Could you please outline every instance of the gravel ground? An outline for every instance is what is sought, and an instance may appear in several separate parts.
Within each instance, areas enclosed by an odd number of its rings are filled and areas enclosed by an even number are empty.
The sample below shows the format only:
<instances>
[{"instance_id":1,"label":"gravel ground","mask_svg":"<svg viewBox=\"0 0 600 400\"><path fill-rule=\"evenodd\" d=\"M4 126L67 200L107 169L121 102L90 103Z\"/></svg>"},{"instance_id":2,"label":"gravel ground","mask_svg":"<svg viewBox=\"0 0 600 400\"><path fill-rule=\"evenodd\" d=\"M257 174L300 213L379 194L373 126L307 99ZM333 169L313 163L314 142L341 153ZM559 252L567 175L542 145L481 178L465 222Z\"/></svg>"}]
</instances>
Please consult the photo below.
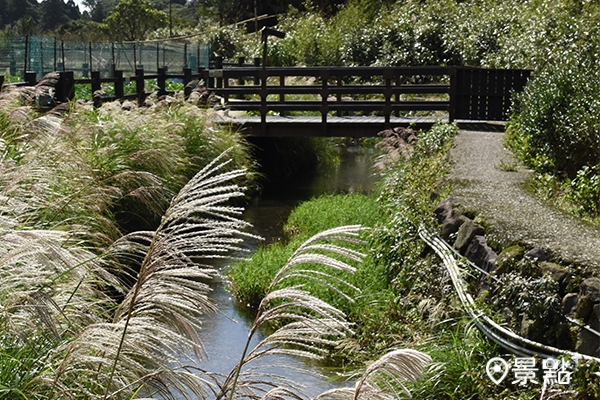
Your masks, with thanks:
<instances>
[{"instance_id":1,"label":"gravel ground","mask_svg":"<svg viewBox=\"0 0 600 400\"><path fill-rule=\"evenodd\" d=\"M461 131L455 140L455 146L448 155L454 164L449 179L454 188L453 195L458 197L458 203L468 210L476 211L490 226L487 232L489 239L506 245L516 243L531 247L539 247L545 249L555 258L565 263L574 262L600 267L600 230L558 210L551 205L535 197L525 189L532 172L518 164L510 152L503 147L503 132Z\"/></svg>"}]
</instances>

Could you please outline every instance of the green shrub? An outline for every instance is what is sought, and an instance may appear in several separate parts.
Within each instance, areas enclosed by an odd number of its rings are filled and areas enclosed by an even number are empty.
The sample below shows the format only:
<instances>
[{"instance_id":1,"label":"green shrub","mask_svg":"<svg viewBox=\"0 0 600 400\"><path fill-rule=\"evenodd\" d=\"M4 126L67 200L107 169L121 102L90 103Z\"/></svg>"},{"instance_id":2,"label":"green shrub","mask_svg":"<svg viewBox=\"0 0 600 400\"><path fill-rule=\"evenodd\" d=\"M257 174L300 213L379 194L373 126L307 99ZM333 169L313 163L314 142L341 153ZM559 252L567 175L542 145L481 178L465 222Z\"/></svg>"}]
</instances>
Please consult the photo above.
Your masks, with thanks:
<instances>
[{"instance_id":1,"label":"green shrub","mask_svg":"<svg viewBox=\"0 0 600 400\"><path fill-rule=\"evenodd\" d=\"M600 103L596 100L600 94L600 74L593 64L580 59L565 62L539 74L534 81L528 84L524 92L516 96L515 106L509 138L509 144L521 158L541 173L548 172L573 178L583 166L594 166L600 162Z\"/></svg>"},{"instance_id":2,"label":"green shrub","mask_svg":"<svg viewBox=\"0 0 600 400\"><path fill-rule=\"evenodd\" d=\"M577 173L575 178L572 180L567 180L567 190L566 188L567 197L576 204L577 209L581 215L590 215L594 217L598 216L600 213L600 177L598 173L598 166L589 167L584 165Z\"/></svg>"}]
</instances>

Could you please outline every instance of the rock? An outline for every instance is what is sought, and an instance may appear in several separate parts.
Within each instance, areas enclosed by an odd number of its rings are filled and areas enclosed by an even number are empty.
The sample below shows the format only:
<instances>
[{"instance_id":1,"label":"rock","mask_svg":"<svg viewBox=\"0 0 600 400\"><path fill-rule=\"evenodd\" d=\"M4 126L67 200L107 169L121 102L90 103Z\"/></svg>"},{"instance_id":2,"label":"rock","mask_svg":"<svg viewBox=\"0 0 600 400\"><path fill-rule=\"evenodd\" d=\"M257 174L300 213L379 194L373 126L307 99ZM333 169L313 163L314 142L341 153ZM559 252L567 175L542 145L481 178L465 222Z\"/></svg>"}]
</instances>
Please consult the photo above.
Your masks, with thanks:
<instances>
[{"instance_id":1,"label":"rock","mask_svg":"<svg viewBox=\"0 0 600 400\"><path fill-rule=\"evenodd\" d=\"M572 334L570 328L570 324L566 321L561 321L556 324L556 332L555 336L556 346L560 348L567 349L573 349L573 339Z\"/></svg>"},{"instance_id":2,"label":"rock","mask_svg":"<svg viewBox=\"0 0 600 400\"><path fill-rule=\"evenodd\" d=\"M589 318L592 312L594 305L588 296L582 296L578 296L577 303L575 307L575 317L576 317L582 320L585 320Z\"/></svg>"},{"instance_id":3,"label":"rock","mask_svg":"<svg viewBox=\"0 0 600 400\"><path fill-rule=\"evenodd\" d=\"M539 267L543 273L549 275L557 282L562 284L565 280L568 275L568 270L564 267L558 264L546 261L539 263Z\"/></svg>"},{"instance_id":4,"label":"rock","mask_svg":"<svg viewBox=\"0 0 600 400\"><path fill-rule=\"evenodd\" d=\"M448 197L440 202L434 211L437 221L441 224L450 214L453 210L453 209L452 205Z\"/></svg>"},{"instance_id":5,"label":"rock","mask_svg":"<svg viewBox=\"0 0 600 400\"><path fill-rule=\"evenodd\" d=\"M496 264L497 254L487 245L485 237L477 235L479 236L475 236L469 245L464 255L468 259L484 270L490 272L494 270Z\"/></svg>"},{"instance_id":6,"label":"rock","mask_svg":"<svg viewBox=\"0 0 600 400\"><path fill-rule=\"evenodd\" d=\"M498 255L496 263L497 264L496 273L499 274L510 272L513 268L516 262L520 261L524 256L525 252L525 248L516 244L505 249Z\"/></svg>"},{"instance_id":7,"label":"rock","mask_svg":"<svg viewBox=\"0 0 600 400\"><path fill-rule=\"evenodd\" d=\"M600 340L597 335L585 329L582 329L579 334L577 339L576 350L581 353L591 355L596 357L600 357ZM596 331L600 331L600 304L593 305L593 307L589 317L586 321L590 328Z\"/></svg>"},{"instance_id":8,"label":"rock","mask_svg":"<svg viewBox=\"0 0 600 400\"><path fill-rule=\"evenodd\" d=\"M452 235L457 232L461 225L469 220L468 218L454 210L451 210L449 215L443 221L442 226L441 235L444 240L449 240Z\"/></svg>"},{"instance_id":9,"label":"rock","mask_svg":"<svg viewBox=\"0 0 600 400\"><path fill-rule=\"evenodd\" d=\"M549 257L549 256L546 250L539 248L533 248L526 253L525 256L526 257L535 261L547 261Z\"/></svg>"},{"instance_id":10,"label":"rock","mask_svg":"<svg viewBox=\"0 0 600 400\"><path fill-rule=\"evenodd\" d=\"M600 278L594 277L585 279L581 284L580 289L580 295L589 296L593 303L600 303Z\"/></svg>"},{"instance_id":11,"label":"rock","mask_svg":"<svg viewBox=\"0 0 600 400\"><path fill-rule=\"evenodd\" d=\"M454 248L458 250L460 254L464 254L473 238L476 236L483 236L485 232L483 227L477 223L471 220L467 220L459 227L454 245Z\"/></svg>"},{"instance_id":12,"label":"rock","mask_svg":"<svg viewBox=\"0 0 600 400\"><path fill-rule=\"evenodd\" d=\"M591 277L584 280L581 284L580 291L575 309L575 316L585 321L591 316L594 307L600 303L600 278Z\"/></svg>"},{"instance_id":13,"label":"rock","mask_svg":"<svg viewBox=\"0 0 600 400\"><path fill-rule=\"evenodd\" d=\"M567 293L563 298L561 304L561 310L562 314L569 316L573 316L574 309L577 303L578 299L578 295L575 293Z\"/></svg>"},{"instance_id":14,"label":"rock","mask_svg":"<svg viewBox=\"0 0 600 400\"><path fill-rule=\"evenodd\" d=\"M546 343L548 339L544 336L548 333L548 327L544 327L544 320L538 319L525 314L522 316L521 323L519 333L522 336L531 340L542 343Z\"/></svg>"}]
</instances>

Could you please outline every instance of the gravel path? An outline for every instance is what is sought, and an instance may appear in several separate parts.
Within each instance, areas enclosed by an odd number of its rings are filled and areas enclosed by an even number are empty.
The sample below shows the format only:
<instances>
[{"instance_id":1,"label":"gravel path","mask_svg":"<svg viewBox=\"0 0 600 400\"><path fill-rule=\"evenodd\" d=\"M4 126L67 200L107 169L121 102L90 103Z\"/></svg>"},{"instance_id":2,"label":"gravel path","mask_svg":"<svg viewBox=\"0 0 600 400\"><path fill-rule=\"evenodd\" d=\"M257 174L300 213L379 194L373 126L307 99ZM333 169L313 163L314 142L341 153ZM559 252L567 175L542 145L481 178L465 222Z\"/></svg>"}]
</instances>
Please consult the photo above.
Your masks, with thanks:
<instances>
[{"instance_id":1,"label":"gravel path","mask_svg":"<svg viewBox=\"0 0 600 400\"><path fill-rule=\"evenodd\" d=\"M454 186L453 195L458 197L458 202L467 209L476 211L491 226L487 233L489 239L505 244L519 243L529 247L541 247L550 252L554 257L567 263L572 261L589 265L600 266L600 230L556 209L549 204L535 197L524 188L532 173L518 164L510 152L503 147L503 133L472 131L461 131L455 140L455 146L448 155L454 164L449 179ZM506 171L517 167L518 171Z\"/></svg>"}]
</instances>

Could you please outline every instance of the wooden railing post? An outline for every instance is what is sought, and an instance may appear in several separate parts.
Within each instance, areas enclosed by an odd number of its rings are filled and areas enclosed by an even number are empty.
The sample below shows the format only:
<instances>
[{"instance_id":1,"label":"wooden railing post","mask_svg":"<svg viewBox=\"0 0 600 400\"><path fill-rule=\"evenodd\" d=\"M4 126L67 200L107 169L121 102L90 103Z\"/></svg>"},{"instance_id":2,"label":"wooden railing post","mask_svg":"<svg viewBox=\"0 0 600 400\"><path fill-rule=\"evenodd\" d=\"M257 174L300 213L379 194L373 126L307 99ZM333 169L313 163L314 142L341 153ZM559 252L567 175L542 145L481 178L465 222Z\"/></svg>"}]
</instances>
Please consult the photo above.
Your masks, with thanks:
<instances>
[{"instance_id":1,"label":"wooden railing post","mask_svg":"<svg viewBox=\"0 0 600 400\"><path fill-rule=\"evenodd\" d=\"M124 84L123 71L121 70L114 70L114 87L115 95L116 99L120 99L124 97Z\"/></svg>"},{"instance_id":2,"label":"wooden railing post","mask_svg":"<svg viewBox=\"0 0 600 400\"><path fill-rule=\"evenodd\" d=\"M238 58L238 66L239 68L243 68L245 63L245 57L242 56ZM238 79L238 85L243 85L245 84L245 80L243 76L239 75L241 76Z\"/></svg>"},{"instance_id":3,"label":"wooden railing post","mask_svg":"<svg viewBox=\"0 0 600 400\"><path fill-rule=\"evenodd\" d=\"M100 71L91 71L91 82L92 96L94 107L100 107L102 103L101 98L101 96L96 96L96 92L101 90L101 82Z\"/></svg>"},{"instance_id":4,"label":"wooden railing post","mask_svg":"<svg viewBox=\"0 0 600 400\"><path fill-rule=\"evenodd\" d=\"M24 81L30 86L34 86L38 83L37 82L36 72L32 71L27 71L25 72Z\"/></svg>"},{"instance_id":5,"label":"wooden railing post","mask_svg":"<svg viewBox=\"0 0 600 400\"><path fill-rule=\"evenodd\" d=\"M280 81L279 83L281 88L284 88L285 86L285 76L283 75L280 76ZM284 93L280 93L279 96L279 103L281 104L285 103L285 95ZM285 111L283 110L281 110L280 115L283 116L285 115Z\"/></svg>"},{"instance_id":6,"label":"wooden railing post","mask_svg":"<svg viewBox=\"0 0 600 400\"><path fill-rule=\"evenodd\" d=\"M136 92L138 103L139 105L143 105L143 104L145 100L145 91L144 70L141 68L136 68L135 72L136 86Z\"/></svg>"},{"instance_id":7,"label":"wooden railing post","mask_svg":"<svg viewBox=\"0 0 600 400\"><path fill-rule=\"evenodd\" d=\"M267 103L267 99L268 93L267 89L268 71L264 68L260 70L261 86L260 94L261 102L260 106L261 124L261 133L266 136L267 130L266 121L266 117L268 110Z\"/></svg>"},{"instance_id":8,"label":"wooden railing post","mask_svg":"<svg viewBox=\"0 0 600 400\"><path fill-rule=\"evenodd\" d=\"M321 126L322 135L325 136L327 135L327 115L329 110L328 103L329 89L328 84L328 80L331 72L327 69L321 70L320 76L322 80L322 88L320 92L321 96L321 105L320 110L322 119Z\"/></svg>"},{"instance_id":9,"label":"wooden railing post","mask_svg":"<svg viewBox=\"0 0 600 400\"><path fill-rule=\"evenodd\" d=\"M166 73L167 71L165 67L160 67L157 69L158 73L157 80L157 84L159 88L158 93L159 96L165 95L167 93L166 88Z\"/></svg>"},{"instance_id":10,"label":"wooden railing post","mask_svg":"<svg viewBox=\"0 0 600 400\"><path fill-rule=\"evenodd\" d=\"M457 107L458 106L457 101L458 94L457 87L458 82L457 79L457 67L449 67L450 83L450 92L449 111L449 115L448 119L451 124L455 119Z\"/></svg>"},{"instance_id":11,"label":"wooden railing post","mask_svg":"<svg viewBox=\"0 0 600 400\"><path fill-rule=\"evenodd\" d=\"M255 68L259 68L261 65L261 58L259 57L255 57L254 60L254 66ZM254 85L259 85L260 83L259 75L257 74L255 74L254 79Z\"/></svg>"},{"instance_id":12,"label":"wooden railing post","mask_svg":"<svg viewBox=\"0 0 600 400\"><path fill-rule=\"evenodd\" d=\"M401 74L396 74L395 79L395 86L397 90L401 85ZM401 100L401 95L400 93L396 93L395 98L395 100L394 98L396 104L399 104ZM397 108L394 114L396 118L400 116L400 112Z\"/></svg>"},{"instance_id":13,"label":"wooden railing post","mask_svg":"<svg viewBox=\"0 0 600 400\"><path fill-rule=\"evenodd\" d=\"M217 56L215 62L215 69L220 70L224 69L223 68L223 57L221 56ZM216 87L221 88L223 87L223 78L221 77L217 77L216 82Z\"/></svg>"},{"instance_id":14,"label":"wooden railing post","mask_svg":"<svg viewBox=\"0 0 600 400\"><path fill-rule=\"evenodd\" d=\"M91 74L91 85L92 93L93 93L98 90L101 90L101 80L100 71L92 71Z\"/></svg>"},{"instance_id":15,"label":"wooden railing post","mask_svg":"<svg viewBox=\"0 0 600 400\"><path fill-rule=\"evenodd\" d=\"M192 81L191 74L191 68L187 67L186 66L183 70L183 75L184 93L184 97L187 99L191 93L192 87L188 84Z\"/></svg>"},{"instance_id":16,"label":"wooden railing post","mask_svg":"<svg viewBox=\"0 0 600 400\"><path fill-rule=\"evenodd\" d=\"M64 103L68 101L73 99L75 94L75 88L74 71L59 71L59 79L56 86L55 99L57 103Z\"/></svg>"},{"instance_id":17,"label":"wooden railing post","mask_svg":"<svg viewBox=\"0 0 600 400\"><path fill-rule=\"evenodd\" d=\"M339 104L343 103L342 102L342 93L338 92L336 95L336 102ZM337 87L340 88L343 86L343 80L341 76L338 76L337 79ZM343 114L342 110L338 108L336 115L340 118Z\"/></svg>"},{"instance_id":18,"label":"wooden railing post","mask_svg":"<svg viewBox=\"0 0 600 400\"><path fill-rule=\"evenodd\" d=\"M383 70L383 78L385 81L385 88L383 92L385 101L383 109L384 116L384 120L385 128L388 129L390 128L390 121L392 110L391 100L392 96L392 90L391 83L393 76L393 72L392 68L388 67Z\"/></svg>"}]
</instances>

